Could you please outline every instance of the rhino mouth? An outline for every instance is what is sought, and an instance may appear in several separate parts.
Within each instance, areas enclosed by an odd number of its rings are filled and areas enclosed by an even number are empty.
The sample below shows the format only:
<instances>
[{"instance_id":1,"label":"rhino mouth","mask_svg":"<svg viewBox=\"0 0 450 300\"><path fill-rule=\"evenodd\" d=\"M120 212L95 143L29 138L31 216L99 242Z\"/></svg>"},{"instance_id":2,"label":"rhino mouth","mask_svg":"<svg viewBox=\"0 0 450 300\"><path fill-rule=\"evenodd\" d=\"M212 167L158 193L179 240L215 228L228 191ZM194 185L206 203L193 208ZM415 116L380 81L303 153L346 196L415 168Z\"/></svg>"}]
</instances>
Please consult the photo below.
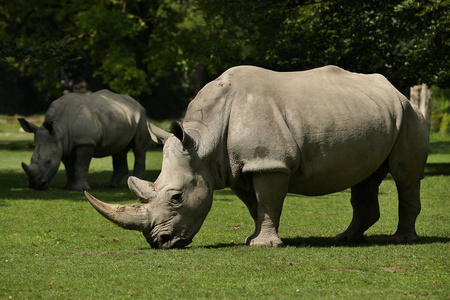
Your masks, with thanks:
<instances>
[{"instance_id":1,"label":"rhino mouth","mask_svg":"<svg viewBox=\"0 0 450 300\"><path fill-rule=\"evenodd\" d=\"M150 239L147 240L151 247L157 249L178 249L183 248L192 242L192 240L184 237L178 236L172 236L168 234L160 234L154 238Z\"/></svg>"},{"instance_id":2,"label":"rhino mouth","mask_svg":"<svg viewBox=\"0 0 450 300\"><path fill-rule=\"evenodd\" d=\"M36 176L35 165L30 166L22 162L22 167L28 177L28 187L32 189L39 190L44 190L48 188L49 184L49 180L44 179L42 179L46 177L38 176Z\"/></svg>"},{"instance_id":3,"label":"rhino mouth","mask_svg":"<svg viewBox=\"0 0 450 300\"><path fill-rule=\"evenodd\" d=\"M29 182L29 188L37 190L46 190L48 188L49 184L47 181L42 181L38 182Z\"/></svg>"}]
</instances>

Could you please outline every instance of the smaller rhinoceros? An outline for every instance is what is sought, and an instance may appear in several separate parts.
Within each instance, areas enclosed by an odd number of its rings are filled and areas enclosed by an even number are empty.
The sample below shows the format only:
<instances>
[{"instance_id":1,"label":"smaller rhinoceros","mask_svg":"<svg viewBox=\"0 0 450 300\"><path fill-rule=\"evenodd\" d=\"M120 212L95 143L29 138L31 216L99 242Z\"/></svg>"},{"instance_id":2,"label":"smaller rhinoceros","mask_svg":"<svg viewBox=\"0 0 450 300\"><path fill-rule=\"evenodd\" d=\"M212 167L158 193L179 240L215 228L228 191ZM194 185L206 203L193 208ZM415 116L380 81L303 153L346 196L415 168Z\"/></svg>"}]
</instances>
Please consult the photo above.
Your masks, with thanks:
<instances>
[{"instance_id":1,"label":"smaller rhinoceros","mask_svg":"<svg viewBox=\"0 0 450 300\"><path fill-rule=\"evenodd\" d=\"M67 177L66 189L85 190L91 189L88 182L88 169L92 157L104 157L112 155L113 159L113 174L108 184L109 187L117 187L124 176L128 174L127 153L131 148L134 152L135 160L133 176L142 177L145 170L145 159L146 151L151 142L147 126L146 111L139 103L127 95L116 94L105 89L91 94L69 93L54 101L50 106L46 114L44 123L39 127L22 118L18 119L25 132L34 133L35 146L30 165L22 164L23 168L28 176L30 188L41 190L47 189L51 180L57 172L61 161L65 166Z\"/></svg>"}]
</instances>

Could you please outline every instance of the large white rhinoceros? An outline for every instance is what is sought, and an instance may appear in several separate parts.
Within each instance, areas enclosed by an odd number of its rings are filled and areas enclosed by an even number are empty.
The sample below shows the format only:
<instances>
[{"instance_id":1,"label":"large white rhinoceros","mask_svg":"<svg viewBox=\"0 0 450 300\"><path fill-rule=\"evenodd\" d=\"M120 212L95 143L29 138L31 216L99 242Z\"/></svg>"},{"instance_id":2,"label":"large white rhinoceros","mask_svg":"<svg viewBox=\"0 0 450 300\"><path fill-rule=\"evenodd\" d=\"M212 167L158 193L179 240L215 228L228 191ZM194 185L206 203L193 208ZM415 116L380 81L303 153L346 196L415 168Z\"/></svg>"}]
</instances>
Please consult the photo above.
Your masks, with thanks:
<instances>
[{"instance_id":1,"label":"large white rhinoceros","mask_svg":"<svg viewBox=\"0 0 450 300\"><path fill-rule=\"evenodd\" d=\"M423 177L428 151L428 129L420 112L380 74L368 75L352 73L333 66L324 67L307 71L282 73L249 66L240 66L228 70L217 79L204 87L190 104L182 124L172 123L171 135L149 124L152 137L164 143L162 171L154 183L130 177L128 181L129 188L143 203L128 205L109 205L86 193L87 198L97 211L113 222L124 228L142 231L151 246L157 248L179 248L188 244L199 230L211 207L214 190L229 187L247 206L255 222L255 232L245 240L247 245L276 246L283 244L278 235L279 221L285 196L288 192L313 196L331 193L351 188L351 203L353 207L353 218L348 228L335 238L340 241L364 241L363 233L379 219L378 187L389 171L397 184L399 204L399 218L397 231L390 240L395 243L413 242L418 240L414 224L421 208L420 197L420 182Z\"/></svg>"},{"instance_id":2,"label":"large white rhinoceros","mask_svg":"<svg viewBox=\"0 0 450 300\"><path fill-rule=\"evenodd\" d=\"M142 177L145 170L145 159L146 151L151 142L147 126L146 111L139 103L127 95L119 95L107 90L103 90L90 94L69 93L52 102L46 114L44 123L39 127L22 118L18 119L22 127L27 132L34 133L35 146L30 165L22 164L23 168L28 176L30 188L42 190L47 188L58 169L61 161L64 163L67 176L67 189L84 190L90 189L88 182L88 169L92 157L103 157L113 155L113 174L108 184L111 187L117 187L124 176L128 174L127 153L132 148L135 157L134 176Z\"/></svg>"}]
</instances>

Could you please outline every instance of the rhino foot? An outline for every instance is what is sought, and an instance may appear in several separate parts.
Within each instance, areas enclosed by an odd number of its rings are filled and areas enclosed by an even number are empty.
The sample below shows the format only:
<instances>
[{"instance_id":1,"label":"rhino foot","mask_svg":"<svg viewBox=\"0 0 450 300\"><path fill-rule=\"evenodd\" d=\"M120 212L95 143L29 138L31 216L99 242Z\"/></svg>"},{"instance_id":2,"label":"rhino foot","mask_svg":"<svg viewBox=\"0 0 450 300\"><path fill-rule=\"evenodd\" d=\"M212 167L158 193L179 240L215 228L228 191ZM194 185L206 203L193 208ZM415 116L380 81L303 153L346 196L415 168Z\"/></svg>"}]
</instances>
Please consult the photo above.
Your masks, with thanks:
<instances>
[{"instance_id":1,"label":"rhino foot","mask_svg":"<svg viewBox=\"0 0 450 300\"><path fill-rule=\"evenodd\" d=\"M246 238L246 245L248 245L256 247L279 247L283 246L283 243L280 238L276 237L266 238L268 237L258 237L254 238L251 236Z\"/></svg>"},{"instance_id":2,"label":"rhino foot","mask_svg":"<svg viewBox=\"0 0 450 300\"><path fill-rule=\"evenodd\" d=\"M364 235L362 234L356 234L347 232L343 232L343 233L337 235L334 239L335 241L340 242L361 243L363 243L367 241Z\"/></svg>"},{"instance_id":3,"label":"rhino foot","mask_svg":"<svg viewBox=\"0 0 450 300\"><path fill-rule=\"evenodd\" d=\"M120 187L120 183L116 183L110 182L107 184L103 186L106 188L116 188Z\"/></svg>"},{"instance_id":4,"label":"rhino foot","mask_svg":"<svg viewBox=\"0 0 450 300\"><path fill-rule=\"evenodd\" d=\"M395 244L405 244L416 243L420 241L420 239L418 235L414 232L410 233L404 234L395 233L389 240L390 243Z\"/></svg>"},{"instance_id":5,"label":"rhino foot","mask_svg":"<svg viewBox=\"0 0 450 300\"><path fill-rule=\"evenodd\" d=\"M86 182L77 182L70 185L68 183L65 187L66 189L82 191L90 190L91 189L88 183Z\"/></svg>"}]
</instances>

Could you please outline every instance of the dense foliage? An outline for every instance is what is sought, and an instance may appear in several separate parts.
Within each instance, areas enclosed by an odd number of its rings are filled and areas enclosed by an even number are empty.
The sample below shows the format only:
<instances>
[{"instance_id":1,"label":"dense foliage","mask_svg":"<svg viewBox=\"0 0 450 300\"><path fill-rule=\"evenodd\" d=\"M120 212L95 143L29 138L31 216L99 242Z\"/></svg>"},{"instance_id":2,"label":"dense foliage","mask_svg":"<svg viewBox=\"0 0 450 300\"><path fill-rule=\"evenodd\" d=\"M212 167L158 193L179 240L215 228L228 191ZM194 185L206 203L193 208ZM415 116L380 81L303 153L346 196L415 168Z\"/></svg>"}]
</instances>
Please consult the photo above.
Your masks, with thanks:
<instances>
[{"instance_id":1,"label":"dense foliage","mask_svg":"<svg viewBox=\"0 0 450 300\"><path fill-rule=\"evenodd\" d=\"M440 133L443 136L450 135L450 89L443 90L435 87L432 90L433 105L432 110L431 127L431 131Z\"/></svg>"},{"instance_id":2,"label":"dense foliage","mask_svg":"<svg viewBox=\"0 0 450 300\"><path fill-rule=\"evenodd\" d=\"M378 72L385 75L401 89L422 82L432 84L449 85L450 79L450 1L444 1L354 1L344 0L322 1L275 1L271 2L254 0L220 2L212 0L200 0L201 6L207 12L208 20L211 24L221 24L219 29L239 25L248 44L253 50L251 56L255 63L265 65L274 69L289 70L305 69L330 64L335 64L350 70L360 72Z\"/></svg>"},{"instance_id":3,"label":"dense foliage","mask_svg":"<svg viewBox=\"0 0 450 300\"><path fill-rule=\"evenodd\" d=\"M353 71L366 73L375 72L384 74L403 92L410 86L422 82L450 87L450 0L413 1L409 0L375 1L336 0L332 1L308 0L303 1L289 0L276 1L236 0L225 1L209 0L174 1L170 0L102 0L59 0L37 1L16 0L0 2L0 74L6 79L0 84L1 108L3 113L19 112L15 106L3 103L31 102L24 107L31 110L45 107L46 99L56 99L65 90L108 88L121 93L127 93L139 99L148 110L150 116L158 119L180 116L193 96L205 83L231 66L241 64L253 64L277 70L301 70L328 64L334 64ZM13 86L22 85L20 91L14 91Z\"/></svg>"}]
</instances>

